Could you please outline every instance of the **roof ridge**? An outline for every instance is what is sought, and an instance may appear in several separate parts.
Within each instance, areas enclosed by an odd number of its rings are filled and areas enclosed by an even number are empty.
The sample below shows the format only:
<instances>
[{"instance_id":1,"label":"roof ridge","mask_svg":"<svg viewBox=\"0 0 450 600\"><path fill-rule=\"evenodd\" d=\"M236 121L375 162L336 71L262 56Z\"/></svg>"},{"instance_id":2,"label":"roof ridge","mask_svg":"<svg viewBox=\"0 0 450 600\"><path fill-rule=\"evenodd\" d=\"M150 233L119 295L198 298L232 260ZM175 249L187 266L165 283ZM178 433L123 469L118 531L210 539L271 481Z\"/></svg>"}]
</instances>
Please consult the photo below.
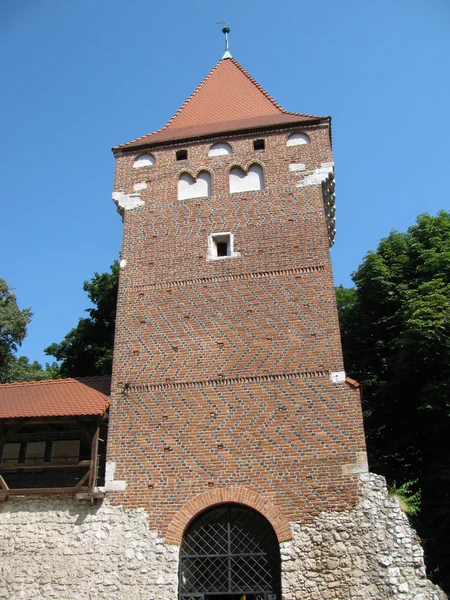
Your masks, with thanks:
<instances>
[{"instance_id":1,"label":"roof ridge","mask_svg":"<svg viewBox=\"0 0 450 600\"><path fill-rule=\"evenodd\" d=\"M159 130L160 131L166 129L180 113L184 108L198 92L202 87L205 83L217 69L218 67L224 59L220 59L215 65L208 73L185 101L166 124L166 125Z\"/></svg>"},{"instance_id":2,"label":"roof ridge","mask_svg":"<svg viewBox=\"0 0 450 600\"><path fill-rule=\"evenodd\" d=\"M138 137L122 144L117 145L113 147L113 150L121 147L135 142L145 138L155 133L158 133L166 129L186 105L196 94L206 81L212 74L216 70L223 59L220 59L216 64L208 73L198 85L190 95L169 120L164 126L158 129Z\"/></svg>"},{"instance_id":3,"label":"roof ridge","mask_svg":"<svg viewBox=\"0 0 450 600\"><path fill-rule=\"evenodd\" d=\"M67 383L82 382L88 380L109 379L112 377L109 375L99 375L97 376L89 376L77 378L72 377L55 379L50 379L36 380L16 382L9 382L0 384L0 388L9 387L16 387L32 385L58 384Z\"/></svg>"},{"instance_id":4,"label":"roof ridge","mask_svg":"<svg viewBox=\"0 0 450 600\"><path fill-rule=\"evenodd\" d=\"M284 113L288 112L259 84L248 72L238 61L231 57L231 60L241 71L266 97L274 106L282 112Z\"/></svg>"}]
</instances>

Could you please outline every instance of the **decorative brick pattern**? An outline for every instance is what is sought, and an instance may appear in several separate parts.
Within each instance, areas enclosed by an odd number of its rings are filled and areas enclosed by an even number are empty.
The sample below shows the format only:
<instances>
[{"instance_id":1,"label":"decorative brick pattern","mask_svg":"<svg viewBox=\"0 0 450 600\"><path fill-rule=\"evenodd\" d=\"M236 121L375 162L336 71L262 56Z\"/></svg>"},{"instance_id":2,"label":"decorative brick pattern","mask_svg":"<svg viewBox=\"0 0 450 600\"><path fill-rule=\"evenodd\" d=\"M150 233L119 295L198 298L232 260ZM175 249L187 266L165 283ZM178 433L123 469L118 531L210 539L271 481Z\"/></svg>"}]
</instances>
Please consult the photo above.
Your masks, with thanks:
<instances>
[{"instance_id":1,"label":"decorative brick pattern","mask_svg":"<svg viewBox=\"0 0 450 600\"><path fill-rule=\"evenodd\" d=\"M199 511L223 497L235 502L243 489L273 524L281 540L288 538L287 522L309 522L322 511L351 509L360 497L357 473L343 474L345 465L352 465L365 449L359 392L344 382L333 384L329 374L343 370L322 187L318 172L331 173L332 160L328 127L310 126L306 130L312 143L288 148L286 142L293 129L151 147L155 165L133 170L134 159L144 150L135 148L117 153L115 192L132 193L134 184L145 181L148 187L140 191L141 206L125 211L122 257L126 262L120 276L108 458L116 464L115 479L126 482L126 490L109 494L110 502L129 508L145 508L151 525L167 540L178 543L184 526ZM235 165L245 169L256 163L263 167L265 190L229 194L229 172ZM178 178L183 171L195 175L204 169L211 174L211 196L178 201ZM217 261L207 261L208 236L223 231L233 233L236 256ZM211 144L227 141L233 154L209 157ZM265 139L265 151L254 151L253 139ZM187 148L188 160L177 161L174 153ZM302 171L289 169L291 164L304 164Z\"/></svg>"}]
</instances>

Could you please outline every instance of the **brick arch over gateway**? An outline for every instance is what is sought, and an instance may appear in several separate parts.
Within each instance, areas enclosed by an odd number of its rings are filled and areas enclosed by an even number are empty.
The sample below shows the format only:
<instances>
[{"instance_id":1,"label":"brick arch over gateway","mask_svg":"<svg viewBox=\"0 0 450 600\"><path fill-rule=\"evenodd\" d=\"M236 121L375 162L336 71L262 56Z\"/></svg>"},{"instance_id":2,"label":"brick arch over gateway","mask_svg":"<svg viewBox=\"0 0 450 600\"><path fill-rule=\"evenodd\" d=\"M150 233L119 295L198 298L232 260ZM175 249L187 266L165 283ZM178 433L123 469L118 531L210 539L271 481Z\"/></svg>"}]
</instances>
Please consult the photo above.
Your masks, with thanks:
<instances>
[{"instance_id":1,"label":"brick arch over gateway","mask_svg":"<svg viewBox=\"0 0 450 600\"><path fill-rule=\"evenodd\" d=\"M207 509L219 504L231 502L244 505L257 511L265 517L271 524L276 534L279 543L292 539L292 534L289 523L276 506L262 495L243 487L232 487L228 488L219 488L197 495L189 501L181 508L168 526L165 543L180 546L184 532L191 521L200 513Z\"/></svg>"}]
</instances>

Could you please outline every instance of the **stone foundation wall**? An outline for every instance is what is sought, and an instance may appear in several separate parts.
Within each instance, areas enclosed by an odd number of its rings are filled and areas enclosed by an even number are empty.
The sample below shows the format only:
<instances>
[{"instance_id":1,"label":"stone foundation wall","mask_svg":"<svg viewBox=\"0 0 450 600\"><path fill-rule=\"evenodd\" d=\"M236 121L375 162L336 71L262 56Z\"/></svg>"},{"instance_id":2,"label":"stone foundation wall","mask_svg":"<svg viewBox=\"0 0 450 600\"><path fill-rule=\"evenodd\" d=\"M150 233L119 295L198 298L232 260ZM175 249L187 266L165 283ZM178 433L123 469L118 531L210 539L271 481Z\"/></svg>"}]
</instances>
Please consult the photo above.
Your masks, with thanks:
<instances>
[{"instance_id":1,"label":"stone foundation wall","mask_svg":"<svg viewBox=\"0 0 450 600\"><path fill-rule=\"evenodd\" d=\"M294 536L291 541L282 543L281 550L283 569L283 600L297 600L309 598L317 600L355 599L374 600L442 600L448 597L427 579L420 541L400 508L397 500L388 496L384 478L373 474L364 474L360 476L363 483L363 493L361 501L355 510L338 513L323 513L309 526L292 525Z\"/></svg>"},{"instance_id":2,"label":"stone foundation wall","mask_svg":"<svg viewBox=\"0 0 450 600\"><path fill-rule=\"evenodd\" d=\"M93 506L62 497L10 498L0 504L0 598L31 600L57 599L62 600L173 600L177 598L178 547L164 544L156 532L149 530L146 512L142 510L126 510L103 503ZM358 598L368 600L385 600L391 598L407 600L444 600L446 595L427 580L420 543L394 498L388 498L383 478L373 475L362 475L364 490L360 504L355 510L338 513L323 513L309 525L292 524L293 540L281 544L283 571L283 600L324 599L340 600Z\"/></svg>"},{"instance_id":3,"label":"stone foundation wall","mask_svg":"<svg viewBox=\"0 0 450 600\"><path fill-rule=\"evenodd\" d=\"M108 506L106 502L99 506L84 504L65 497L20 498L13 498L0 503L0 598L31 600L57 599L64 600L173 600L177 599L178 577L178 547L165 545L154 531L149 530L147 515L142 509L124 511L119 508Z\"/></svg>"}]
</instances>

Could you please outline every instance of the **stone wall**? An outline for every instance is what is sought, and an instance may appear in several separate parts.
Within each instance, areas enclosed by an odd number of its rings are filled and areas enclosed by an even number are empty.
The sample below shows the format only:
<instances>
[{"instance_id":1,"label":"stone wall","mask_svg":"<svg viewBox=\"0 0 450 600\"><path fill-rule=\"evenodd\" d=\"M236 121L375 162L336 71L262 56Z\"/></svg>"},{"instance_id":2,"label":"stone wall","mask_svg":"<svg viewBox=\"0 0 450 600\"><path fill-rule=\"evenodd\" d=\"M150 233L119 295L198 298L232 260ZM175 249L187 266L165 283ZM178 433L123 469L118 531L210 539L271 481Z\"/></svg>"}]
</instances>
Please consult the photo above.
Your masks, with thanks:
<instances>
[{"instance_id":1,"label":"stone wall","mask_svg":"<svg viewBox=\"0 0 450 600\"><path fill-rule=\"evenodd\" d=\"M283 600L296 600L313 598L318 600L345 599L384 600L390 599L407 600L442 600L448 597L427 579L420 540L409 524L396 499L388 496L384 478L373 474L364 474L360 476L363 483L363 493L361 501L355 510L338 513L323 513L309 526L293 525L294 536L291 541L282 543L281 548L283 567Z\"/></svg>"},{"instance_id":2,"label":"stone wall","mask_svg":"<svg viewBox=\"0 0 450 600\"><path fill-rule=\"evenodd\" d=\"M163 600L174 600L177 596L178 547L165 545L154 531L149 530L147 514L141 509L123 511L119 508L108 506L107 501L100 505L83 504L65 497L11 498L0 504L0 598L31 600L57 599L66 600Z\"/></svg>"},{"instance_id":3,"label":"stone wall","mask_svg":"<svg viewBox=\"0 0 450 600\"><path fill-rule=\"evenodd\" d=\"M99 505L82 504L65 497L11 498L0 504L0 598L27 600L59 599L64 600L176 600L177 594L178 547L164 544L156 532L149 530L147 514L142 509L128 510L110 506L106 501ZM309 525L292 524L293 540L281 544L283 567L283 600L323 599L344 600L348 599L383 600L393 598L407 600L443 600L447 596L426 579L420 542L394 499L387 496L384 480L376 475L362 475L364 490L362 499L356 510L337 513L322 513Z\"/></svg>"}]
</instances>

